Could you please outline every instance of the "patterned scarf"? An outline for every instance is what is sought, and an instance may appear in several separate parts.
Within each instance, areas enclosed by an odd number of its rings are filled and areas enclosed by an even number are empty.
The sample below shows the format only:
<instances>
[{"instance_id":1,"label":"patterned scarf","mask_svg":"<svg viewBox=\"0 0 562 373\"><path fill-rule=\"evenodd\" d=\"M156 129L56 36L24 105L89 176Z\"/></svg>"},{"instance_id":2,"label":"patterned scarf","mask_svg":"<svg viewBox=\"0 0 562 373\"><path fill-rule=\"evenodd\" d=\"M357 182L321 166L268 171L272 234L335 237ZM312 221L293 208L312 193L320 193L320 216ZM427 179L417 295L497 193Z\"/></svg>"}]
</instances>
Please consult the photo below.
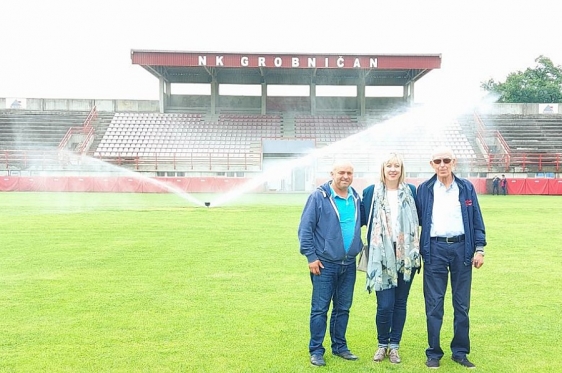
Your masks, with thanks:
<instances>
[{"instance_id":1,"label":"patterned scarf","mask_svg":"<svg viewBox=\"0 0 562 373\"><path fill-rule=\"evenodd\" d=\"M405 183L401 183L398 188L398 206L396 251L394 250L393 237L393 231L390 208L385 185L381 183L375 186L372 207L372 220L370 224L370 244L366 287L369 292L389 289L397 286L398 278L398 272L403 273L405 281L410 281L412 271L420 267L421 263L419 252L419 223L414 200L409 186Z\"/></svg>"}]
</instances>

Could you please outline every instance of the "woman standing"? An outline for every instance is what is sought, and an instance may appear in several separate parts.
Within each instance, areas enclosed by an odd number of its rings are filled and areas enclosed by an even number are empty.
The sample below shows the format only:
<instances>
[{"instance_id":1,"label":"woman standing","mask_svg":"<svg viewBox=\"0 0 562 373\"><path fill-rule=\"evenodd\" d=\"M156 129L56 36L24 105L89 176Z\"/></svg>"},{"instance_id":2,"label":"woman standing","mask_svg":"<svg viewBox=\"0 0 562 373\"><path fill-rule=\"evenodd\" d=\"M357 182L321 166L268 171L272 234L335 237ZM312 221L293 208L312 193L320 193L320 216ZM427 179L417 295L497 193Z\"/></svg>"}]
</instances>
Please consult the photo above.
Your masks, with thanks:
<instances>
[{"instance_id":1,"label":"woman standing","mask_svg":"<svg viewBox=\"0 0 562 373\"><path fill-rule=\"evenodd\" d=\"M369 247L366 287L369 292L375 291L377 299L376 323L378 338L378 346L373 360L380 363L387 355L391 363L396 364L402 362L398 352L406 317L406 308L407 300L415 272L419 270L421 263L419 253L419 225L415 202L416 187L404 182L404 166L402 156L393 153L381 163L380 183L369 186L363 191L365 214L370 218L367 222L367 240Z\"/></svg>"}]
</instances>

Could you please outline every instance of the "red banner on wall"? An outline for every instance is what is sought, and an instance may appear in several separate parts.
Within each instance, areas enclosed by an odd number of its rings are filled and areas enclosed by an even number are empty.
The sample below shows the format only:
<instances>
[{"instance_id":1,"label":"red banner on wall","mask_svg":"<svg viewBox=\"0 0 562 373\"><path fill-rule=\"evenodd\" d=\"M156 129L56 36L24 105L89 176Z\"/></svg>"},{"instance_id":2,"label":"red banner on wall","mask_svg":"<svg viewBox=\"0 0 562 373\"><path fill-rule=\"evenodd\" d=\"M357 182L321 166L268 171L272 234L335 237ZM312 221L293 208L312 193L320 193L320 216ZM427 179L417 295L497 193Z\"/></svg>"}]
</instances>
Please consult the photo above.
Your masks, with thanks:
<instances>
[{"instance_id":1,"label":"red banner on wall","mask_svg":"<svg viewBox=\"0 0 562 373\"><path fill-rule=\"evenodd\" d=\"M67 190L65 191L72 192L90 192L94 191L94 183L91 177L68 177Z\"/></svg>"},{"instance_id":2,"label":"red banner on wall","mask_svg":"<svg viewBox=\"0 0 562 373\"><path fill-rule=\"evenodd\" d=\"M155 178L154 179L150 178L146 178L145 180L144 177L141 181L142 185L142 193L167 193L171 192L170 187L165 183Z\"/></svg>"},{"instance_id":3,"label":"red banner on wall","mask_svg":"<svg viewBox=\"0 0 562 373\"><path fill-rule=\"evenodd\" d=\"M515 195L520 194L526 194L526 189L527 179L508 179L507 184L507 194L511 194ZM500 187L500 194L503 193Z\"/></svg>"},{"instance_id":4,"label":"red banner on wall","mask_svg":"<svg viewBox=\"0 0 562 373\"><path fill-rule=\"evenodd\" d=\"M548 194L548 180L546 179L524 179L526 180L524 194L533 194L535 195Z\"/></svg>"},{"instance_id":5,"label":"red banner on wall","mask_svg":"<svg viewBox=\"0 0 562 373\"><path fill-rule=\"evenodd\" d=\"M166 193L179 192L198 193L224 193L243 186L253 180L249 178L200 177L196 178L181 178L177 177L167 178L120 177L33 177L5 176L0 178L0 192L17 191L15 192L36 191L59 192L113 192L136 193ZM540 195L562 195L562 179L514 178L508 180L507 188L508 194L515 195L531 194ZM353 186L361 195L364 188L374 183L372 179L358 178L354 180ZM478 194L485 194L487 180L483 178L470 179ZM249 192L257 193L266 191L264 182L253 187ZM407 182L416 186L427 179L407 179ZM324 183L329 179L317 179L317 185Z\"/></svg>"},{"instance_id":6,"label":"red banner on wall","mask_svg":"<svg viewBox=\"0 0 562 373\"><path fill-rule=\"evenodd\" d=\"M94 178L92 179L93 183L92 188L94 192L118 192L118 179L114 177L101 177L99 178Z\"/></svg>"},{"instance_id":7,"label":"red banner on wall","mask_svg":"<svg viewBox=\"0 0 562 373\"><path fill-rule=\"evenodd\" d=\"M486 192L486 179L480 178L472 178L468 180L474 185L476 193L479 194L485 194Z\"/></svg>"},{"instance_id":8,"label":"red banner on wall","mask_svg":"<svg viewBox=\"0 0 562 373\"><path fill-rule=\"evenodd\" d=\"M41 177L20 177L18 183L18 191L48 191L45 187L45 178Z\"/></svg>"},{"instance_id":9,"label":"red banner on wall","mask_svg":"<svg viewBox=\"0 0 562 373\"><path fill-rule=\"evenodd\" d=\"M130 177L118 177L117 186L118 184L118 192L133 193L142 193L143 189L142 186L143 182L138 178Z\"/></svg>"},{"instance_id":10,"label":"red banner on wall","mask_svg":"<svg viewBox=\"0 0 562 373\"><path fill-rule=\"evenodd\" d=\"M562 179L548 179L548 194L551 195L562 195Z\"/></svg>"},{"instance_id":11,"label":"red banner on wall","mask_svg":"<svg viewBox=\"0 0 562 373\"><path fill-rule=\"evenodd\" d=\"M189 178L167 177L162 177L154 179L165 185L173 191L186 192L188 191L189 187Z\"/></svg>"},{"instance_id":12,"label":"red banner on wall","mask_svg":"<svg viewBox=\"0 0 562 373\"><path fill-rule=\"evenodd\" d=\"M45 178L44 179L44 191L53 192L62 192L67 191L68 177L47 177Z\"/></svg>"},{"instance_id":13,"label":"red banner on wall","mask_svg":"<svg viewBox=\"0 0 562 373\"><path fill-rule=\"evenodd\" d=\"M9 177L5 176L7 177L1 177L0 180L0 191L17 191L18 189L19 179L21 178L17 177Z\"/></svg>"}]
</instances>

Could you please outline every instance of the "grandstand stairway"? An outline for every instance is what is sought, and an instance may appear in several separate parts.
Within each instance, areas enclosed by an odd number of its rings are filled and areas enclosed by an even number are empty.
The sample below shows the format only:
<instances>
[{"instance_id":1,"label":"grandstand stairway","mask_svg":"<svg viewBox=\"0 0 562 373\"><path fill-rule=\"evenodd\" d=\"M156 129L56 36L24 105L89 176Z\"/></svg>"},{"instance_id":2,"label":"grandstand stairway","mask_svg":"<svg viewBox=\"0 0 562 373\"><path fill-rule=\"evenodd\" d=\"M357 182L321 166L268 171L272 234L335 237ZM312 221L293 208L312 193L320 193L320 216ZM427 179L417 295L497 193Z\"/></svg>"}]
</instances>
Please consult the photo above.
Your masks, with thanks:
<instances>
[{"instance_id":1,"label":"grandstand stairway","mask_svg":"<svg viewBox=\"0 0 562 373\"><path fill-rule=\"evenodd\" d=\"M66 134L70 127L81 126L90 112L44 112L26 111L0 110L0 150L19 150L56 149Z\"/></svg>"}]
</instances>

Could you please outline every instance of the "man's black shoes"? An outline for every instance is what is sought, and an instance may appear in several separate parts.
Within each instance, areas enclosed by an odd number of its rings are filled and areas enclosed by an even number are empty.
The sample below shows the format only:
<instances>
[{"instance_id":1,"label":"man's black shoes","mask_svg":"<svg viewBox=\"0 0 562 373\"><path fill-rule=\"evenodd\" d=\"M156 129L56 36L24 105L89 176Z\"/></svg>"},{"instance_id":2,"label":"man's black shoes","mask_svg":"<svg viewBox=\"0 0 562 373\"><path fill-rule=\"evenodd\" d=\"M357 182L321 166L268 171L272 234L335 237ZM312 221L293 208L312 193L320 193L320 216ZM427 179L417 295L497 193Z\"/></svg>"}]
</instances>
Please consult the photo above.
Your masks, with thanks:
<instances>
[{"instance_id":1,"label":"man's black shoes","mask_svg":"<svg viewBox=\"0 0 562 373\"><path fill-rule=\"evenodd\" d=\"M324 359L322 355L316 354L315 355L311 355L310 360L311 364L317 366L325 366L326 364Z\"/></svg>"},{"instance_id":2,"label":"man's black shoes","mask_svg":"<svg viewBox=\"0 0 562 373\"><path fill-rule=\"evenodd\" d=\"M465 357L466 358L454 358L453 356L452 360L457 363L469 369L476 368L476 366Z\"/></svg>"},{"instance_id":3,"label":"man's black shoes","mask_svg":"<svg viewBox=\"0 0 562 373\"><path fill-rule=\"evenodd\" d=\"M334 355L342 358L346 360L358 360L358 356L355 355L349 351L344 351L346 352L343 352L335 354Z\"/></svg>"},{"instance_id":4,"label":"man's black shoes","mask_svg":"<svg viewBox=\"0 0 562 373\"><path fill-rule=\"evenodd\" d=\"M438 359L428 358L425 364L428 368L432 369L436 369L440 367L440 362Z\"/></svg>"}]
</instances>

